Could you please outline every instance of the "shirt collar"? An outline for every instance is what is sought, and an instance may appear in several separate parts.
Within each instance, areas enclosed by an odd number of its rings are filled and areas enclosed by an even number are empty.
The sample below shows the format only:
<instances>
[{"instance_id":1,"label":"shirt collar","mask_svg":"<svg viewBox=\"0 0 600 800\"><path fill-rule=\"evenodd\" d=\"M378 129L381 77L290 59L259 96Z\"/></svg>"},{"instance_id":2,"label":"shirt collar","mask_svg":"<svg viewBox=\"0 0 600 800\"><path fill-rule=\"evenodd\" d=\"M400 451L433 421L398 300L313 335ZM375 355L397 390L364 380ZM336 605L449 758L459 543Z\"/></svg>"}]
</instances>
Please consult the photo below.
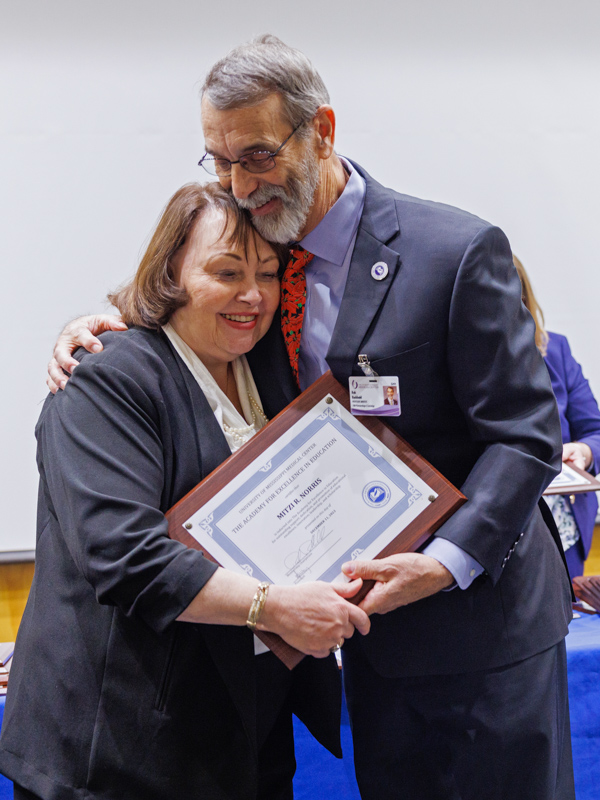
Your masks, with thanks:
<instances>
[{"instance_id":1,"label":"shirt collar","mask_svg":"<svg viewBox=\"0 0 600 800\"><path fill-rule=\"evenodd\" d=\"M344 167L349 174L349 178L342 194L316 227L300 241L301 246L316 256L336 265L341 266L356 234L363 208L366 191L366 185L364 180L348 161L341 159Z\"/></svg>"}]
</instances>

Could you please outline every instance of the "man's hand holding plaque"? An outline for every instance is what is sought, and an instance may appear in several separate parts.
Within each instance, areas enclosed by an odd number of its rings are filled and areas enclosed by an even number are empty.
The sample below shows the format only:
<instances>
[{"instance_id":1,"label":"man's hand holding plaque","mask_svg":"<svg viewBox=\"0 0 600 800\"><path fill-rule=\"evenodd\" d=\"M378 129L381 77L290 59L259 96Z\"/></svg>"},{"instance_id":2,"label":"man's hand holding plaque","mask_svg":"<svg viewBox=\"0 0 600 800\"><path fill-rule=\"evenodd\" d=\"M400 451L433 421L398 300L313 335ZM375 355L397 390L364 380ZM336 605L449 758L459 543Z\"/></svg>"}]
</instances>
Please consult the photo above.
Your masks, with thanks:
<instances>
[{"instance_id":1,"label":"man's hand holding plaque","mask_svg":"<svg viewBox=\"0 0 600 800\"><path fill-rule=\"evenodd\" d=\"M382 559L349 562L343 565L342 569L347 578L375 581L374 585L358 605L368 614L385 614L401 606L406 605L436 593L450 586L454 580L452 574L437 560L421 553L402 553Z\"/></svg>"}]
</instances>

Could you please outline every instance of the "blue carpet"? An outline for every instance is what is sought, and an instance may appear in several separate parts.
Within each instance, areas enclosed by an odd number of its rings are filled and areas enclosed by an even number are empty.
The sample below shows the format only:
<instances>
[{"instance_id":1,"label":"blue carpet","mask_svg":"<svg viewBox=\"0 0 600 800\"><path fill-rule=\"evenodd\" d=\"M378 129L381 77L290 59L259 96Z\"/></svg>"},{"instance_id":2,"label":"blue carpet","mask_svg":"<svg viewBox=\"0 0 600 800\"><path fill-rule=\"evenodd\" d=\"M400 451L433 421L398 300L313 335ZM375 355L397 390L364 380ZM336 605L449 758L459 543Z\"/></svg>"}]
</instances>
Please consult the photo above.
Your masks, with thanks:
<instances>
[{"instance_id":1,"label":"blue carpet","mask_svg":"<svg viewBox=\"0 0 600 800\"><path fill-rule=\"evenodd\" d=\"M337 759L318 743L299 720L294 717L294 729L297 770L294 780L294 800L319 800L331 797L337 800L361 800L354 774L352 741L347 712L344 704L342 714L341 738L344 759Z\"/></svg>"}]
</instances>

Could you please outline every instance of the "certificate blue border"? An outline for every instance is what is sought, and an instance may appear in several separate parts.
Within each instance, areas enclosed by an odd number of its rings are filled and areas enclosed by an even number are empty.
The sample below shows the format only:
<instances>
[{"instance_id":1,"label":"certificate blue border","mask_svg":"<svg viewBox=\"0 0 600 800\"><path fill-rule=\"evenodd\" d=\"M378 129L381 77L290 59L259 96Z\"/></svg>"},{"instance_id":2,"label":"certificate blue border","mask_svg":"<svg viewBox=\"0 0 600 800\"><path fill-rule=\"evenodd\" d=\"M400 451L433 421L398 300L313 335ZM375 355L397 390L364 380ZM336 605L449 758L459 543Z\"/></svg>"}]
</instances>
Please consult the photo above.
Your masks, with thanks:
<instances>
[{"instance_id":1,"label":"certificate blue border","mask_svg":"<svg viewBox=\"0 0 600 800\"><path fill-rule=\"evenodd\" d=\"M265 482L269 480L279 467L292 461L294 456L314 435L328 426L341 435L393 484L404 492L404 496L388 509L387 513L357 540L352 545L331 567L318 576L311 576L312 580L332 581L341 571L341 565L352 558L352 553L358 549L364 550L377 538L417 500L423 495L386 460L379 455L370 445L331 408L326 408L323 413L310 423L286 445L274 455L267 465L257 466L255 472L248 476L242 485L220 503L208 517L197 523L239 566L261 581L273 581L219 526L220 520L252 494Z\"/></svg>"}]
</instances>

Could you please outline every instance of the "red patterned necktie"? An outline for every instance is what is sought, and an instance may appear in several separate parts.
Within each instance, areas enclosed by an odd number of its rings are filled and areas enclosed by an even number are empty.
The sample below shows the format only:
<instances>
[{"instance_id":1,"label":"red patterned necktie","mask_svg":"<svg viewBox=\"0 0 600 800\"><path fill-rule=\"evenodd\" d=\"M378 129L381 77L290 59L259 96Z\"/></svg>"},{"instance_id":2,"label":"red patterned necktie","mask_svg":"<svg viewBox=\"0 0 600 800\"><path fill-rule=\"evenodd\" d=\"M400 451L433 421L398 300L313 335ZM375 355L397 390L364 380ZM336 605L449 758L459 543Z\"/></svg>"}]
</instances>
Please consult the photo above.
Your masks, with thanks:
<instances>
[{"instance_id":1,"label":"red patterned necktie","mask_svg":"<svg viewBox=\"0 0 600 800\"><path fill-rule=\"evenodd\" d=\"M306 283L304 267L312 260L313 255L301 247L297 247L290 250L290 259L284 271L281 284L281 322L283 334L290 362L296 381L299 386L298 364L300 341L306 298Z\"/></svg>"}]
</instances>

